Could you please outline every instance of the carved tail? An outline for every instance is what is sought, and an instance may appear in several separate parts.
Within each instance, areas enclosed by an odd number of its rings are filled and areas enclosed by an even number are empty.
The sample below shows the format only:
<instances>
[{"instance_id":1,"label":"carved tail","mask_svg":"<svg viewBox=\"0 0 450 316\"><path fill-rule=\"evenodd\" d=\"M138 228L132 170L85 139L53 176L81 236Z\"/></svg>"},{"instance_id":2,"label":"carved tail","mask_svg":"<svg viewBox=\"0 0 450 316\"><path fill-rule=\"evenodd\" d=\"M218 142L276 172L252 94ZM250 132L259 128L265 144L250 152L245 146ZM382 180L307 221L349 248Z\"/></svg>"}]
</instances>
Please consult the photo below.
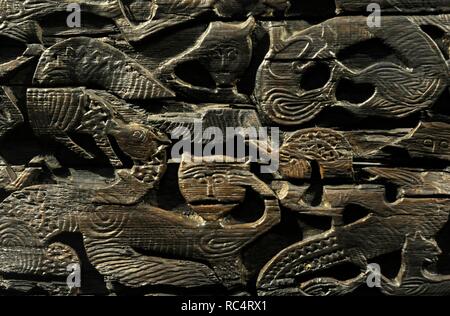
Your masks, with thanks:
<instances>
[{"instance_id":1,"label":"carved tail","mask_svg":"<svg viewBox=\"0 0 450 316\"><path fill-rule=\"evenodd\" d=\"M283 250L277 255L261 270L257 283L257 288L264 291L271 290L281 287L294 287L295 279L303 276L347 262L351 261L350 257L345 254L344 248L339 245L336 235L334 231L330 231L313 238L299 242Z\"/></svg>"},{"instance_id":2,"label":"carved tail","mask_svg":"<svg viewBox=\"0 0 450 316\"><path fill-rule=\"evenodd\" d=\"M13 193L0 204L0 274L12 273L54 276L67 276L67 265L74 263L79 263L79 259L75 251L67 245L52 242L52 237L61 231L73 232L77 230L77 224L68 214L67 201L72 199L66 198L70 188L65 188L54 186L35 186Z\"/></svg>"}]
</instances>

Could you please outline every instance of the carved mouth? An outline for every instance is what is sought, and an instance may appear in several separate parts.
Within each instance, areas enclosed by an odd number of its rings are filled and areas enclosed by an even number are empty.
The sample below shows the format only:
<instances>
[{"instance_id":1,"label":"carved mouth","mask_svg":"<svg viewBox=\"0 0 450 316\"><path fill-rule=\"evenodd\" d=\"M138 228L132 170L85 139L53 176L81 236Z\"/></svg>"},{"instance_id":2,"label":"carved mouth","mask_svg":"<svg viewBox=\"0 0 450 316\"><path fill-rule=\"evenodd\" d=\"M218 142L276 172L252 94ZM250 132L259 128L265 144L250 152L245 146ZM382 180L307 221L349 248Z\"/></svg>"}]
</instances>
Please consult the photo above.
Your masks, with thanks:
<instances>
[{"instance_id":1,"label":"carved mouth","mask_svg":"<svg viewBox=\"0 0 450 316\"><path fill-rule=\"evenodd\" d=\"M439 259L437 256L436 257L430 258L426 258L424 261L425 267L438 263Z\"/></svg>"},{"instance_id":2,"label":"carved mouth","mask_svg":"<svg viewBox=\"0 0 450 316\"><path fill-rule=\"evenodd\" d=\"M422 272L425 277L431 280L432 280L438 277L437 270L437 265L439 261L439 257L435 256L437 257L431 258L426 258L423 263L422 268Z\"/></svg>"},{"instance_id":3,"label":"carved mouth","mask_svg":"<svg viewBox=\"0 0 450 316\"><path fill-rule=\"evenodd\" d=\"M211 221L215 221L223 217L234 209L239 205L237 204L217 204L216 200L216 204L210 203L212 204L206 204L194 205L190 204L192 208L195 212L206 220Z\"/></svg>"},{"instance_id":4,"label":"carved mouth","mask_svg":"<svg viewBox=\"0 0 450 316\"><path fill-rule=\"evenodd\" d=\"M236 204L236 202L222 202L215 199L213 200L201 200L190 202L189 203L189 204L194 206L209 205L223 205Z\"/></svg>"},{"instance_id":5,"label":"carved mouth","mask_svg":"<svg viewBox=\"0 0 450 316\"><path fill-rule=\"evenodd\" d=\"M431 276L435 275L436 268L439 261L439 257L437 256L436 256L432 258L428 258L424 259L422 266L422 270L424 274L424 275L428 275Z\"/></svg>"}]
</instances>

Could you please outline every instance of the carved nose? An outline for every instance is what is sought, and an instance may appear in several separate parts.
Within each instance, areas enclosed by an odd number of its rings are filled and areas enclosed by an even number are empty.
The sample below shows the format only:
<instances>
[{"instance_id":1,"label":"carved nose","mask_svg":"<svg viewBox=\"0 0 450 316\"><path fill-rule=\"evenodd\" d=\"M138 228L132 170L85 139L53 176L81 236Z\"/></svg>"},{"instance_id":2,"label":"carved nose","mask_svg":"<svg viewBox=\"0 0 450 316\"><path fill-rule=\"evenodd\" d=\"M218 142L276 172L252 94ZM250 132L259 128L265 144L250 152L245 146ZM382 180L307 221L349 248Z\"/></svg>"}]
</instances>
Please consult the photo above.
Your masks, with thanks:
<instances>
[{"instance_id":1,"label":"carved nose","mask_svg":"<svg viewBox=\"0 0 450 316\"><path fill-rule=\"evenodd\" d=\"M223 88L232 87L232 83L233 79L232 75L223 73L225 74L217 74L215 77L217 86L221 88Z\"/></svg>"},{"instance_id":2,"label":"carved nose","mask_svg":"<svg viewBox=\"0 0 450 316\"><path fill-rule=\"evenodd\" d=\"M221 59L221 65L222 69L226 69L229 63L230 63L229 59L227 55L223 55Z\"/></svg>"},{"instance_id":3,"label":"carved nose","mask_svg":"<svg viewBox=\"0 0 450 316\"><path fill-rule=\"evenodd\" d=\"M212 178L208 178L207 181L207 197L214 197L215 190L214 187L214 183Z\"/></svg>"}]
</instances>

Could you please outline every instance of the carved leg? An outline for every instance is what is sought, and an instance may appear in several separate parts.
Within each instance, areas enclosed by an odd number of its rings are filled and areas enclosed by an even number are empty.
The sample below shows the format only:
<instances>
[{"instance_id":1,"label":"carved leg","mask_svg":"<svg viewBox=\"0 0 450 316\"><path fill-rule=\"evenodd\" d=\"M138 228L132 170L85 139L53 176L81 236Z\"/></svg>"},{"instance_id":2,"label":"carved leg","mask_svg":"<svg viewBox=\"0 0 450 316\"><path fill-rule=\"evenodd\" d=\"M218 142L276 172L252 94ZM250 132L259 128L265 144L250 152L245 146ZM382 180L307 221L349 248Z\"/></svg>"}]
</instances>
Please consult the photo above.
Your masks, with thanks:
<instances>
[{"instance_id":1,"label":"carved leg","mask_svg":"<svg viewBox=\"0 0 450 316\"><path fill-rule=\"evenodd\" d=\"M96 144L108 158L112 166L119 168L123 167L122 162L114 151L112 146L106 134L106 130L107 122L110 117L110 113L106 112L110 109L104 107L95 100L91 100L89 104L89 111L84 114L80 126L77 130L84 133L92 135L93 138Z\"/></svg>"},{"instance_id":2,"label":"carved leg","mask_svg":"<svg viewBox=\"0 0 450 316\"><path fill-rule=\"evenodd\" d=\"M54 137L55 140L73 152L86 159L94 159L93 155L88 152L73 141L69 136L65 135L59 135Z\"/></svg>"},{"instance_id":3,"label":"carved leg","mask_svg":"<svg viewBox=\"0 0 450 316\"><path fill-rule=\"evenodd\" d=\"M112 166L116 168L122 168L123 164L114 151L114 150L107 136L96 133L93 136L94 139L96 144L108 158Z\"/></svg>"},{"instance_id":4,"label":"carved leg","mask_svg":"<svg viewBox=\"0 0 450 316\"><path fill-rule=\"evenodd\" d=\"M42 170L41 168L31 167L32 168L27 168L16 177L10 184L5 187L6 190L12 192L20 190L28 186L32 185L36 178L41 174Z\"/></svg>"}]
</instances>

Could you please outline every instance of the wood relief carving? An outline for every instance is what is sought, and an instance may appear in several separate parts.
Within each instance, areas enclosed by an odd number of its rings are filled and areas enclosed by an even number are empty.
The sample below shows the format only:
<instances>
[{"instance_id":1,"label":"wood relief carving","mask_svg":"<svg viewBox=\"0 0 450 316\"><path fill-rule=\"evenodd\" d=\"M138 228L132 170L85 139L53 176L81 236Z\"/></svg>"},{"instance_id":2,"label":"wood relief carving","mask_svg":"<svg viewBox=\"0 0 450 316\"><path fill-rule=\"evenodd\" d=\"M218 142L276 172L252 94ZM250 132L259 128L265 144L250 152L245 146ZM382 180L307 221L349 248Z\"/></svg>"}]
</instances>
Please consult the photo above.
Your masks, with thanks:
<instances>
[{"instance_id":1,"label":"wood relief carving","mask_svg":"<svg viewBox=\"0 0 450 316\"><path fill-rule=\"evenodd\" d=\"M238 93L236 84L240 77L244 75L250 64L253 52L252 33L257 24L253 18L249 18L246 22L234 25L230 23L212 22L206 31L192 48L164 64L160 72L168 76L167 81L170 82L174 89L200 100L214 102L241 103L245 104L250 102L247 96ZM210 73L215 87L197 87L183 81L174 74L176 67L182 63L197 61Z\"/></svg>"},{"instance_id":2,"label":"wood relief carving","mask_svg":"<svg viewBox=\"0 0 450 316\"><path fill-rule=\"evenodd\" d=\"M269 53L259 70L256 96L262 112L274 123L285 125L298 125L311 121L326 107L339 107L360 115L371 115L383 117L403 117L432 106L447 84L448 73L445 60L434 42L414 23L406 17L384 17L383 26L378 28L367 27L367 17L338 17L308 28L277 44ZM370 40L376 40L392 49L397 57L409 66L404 66L385 60L364 68L348 66L338 59L339 54ZM354 83L370 85L375 91L367 99L359 103L339 99L337 92L339 85L349 80ZM330 77L321 87L308 86L304 77L317 75L321 71Z\"/></svg>"},{"instance_id":3,"label":"wood relief carving","mask_svg":"<svg viewBox=\"0 0 450 316\"><path fill-rule=\"evenodd\" d=\"M314 162L319 165L321 178L332 177L352 177L353 171L353 156L352 147L346 139L344 135L331 129L322 129L316 128L312 129L300 130L287 138L280 150L280 171L285 178L290 179L310 179L312 175L312 168L311 163Z\"/></svg>"},{"instance_id":4,"label":"wood relief carving","mask_svg":"<svg viewBox=\"0 0 450 316\"><path fill-rule=\"evenodd\" d=\"M441 12L449 12L450 6L448 2L444 0L430 0L426 1L418 0L382 0L377 2L383 10L385 10L388 12L401 12L408 13L412 12L419 13L434 12L432 13ZM336 0L336 6L339 11L354 12L360 12L365 11L367 5L371 3L369 0Z\"/></svg>"},{"instance_id":5,"label":"wood relief carving","mask_svg":"<svg viewBox=\"0 0 450 316\"><path fill-rule=\"evenodd\" d=\"M186 295L190 294L314 296L319 295L450 295L450 7L447 0L383 0L372 14L366 10L371 1L337 0L315 5L300 1L271 0L0 0L0 284L0 295ZM76 16L81 24L67 23Z\"/></svg>"}]
</instances>

